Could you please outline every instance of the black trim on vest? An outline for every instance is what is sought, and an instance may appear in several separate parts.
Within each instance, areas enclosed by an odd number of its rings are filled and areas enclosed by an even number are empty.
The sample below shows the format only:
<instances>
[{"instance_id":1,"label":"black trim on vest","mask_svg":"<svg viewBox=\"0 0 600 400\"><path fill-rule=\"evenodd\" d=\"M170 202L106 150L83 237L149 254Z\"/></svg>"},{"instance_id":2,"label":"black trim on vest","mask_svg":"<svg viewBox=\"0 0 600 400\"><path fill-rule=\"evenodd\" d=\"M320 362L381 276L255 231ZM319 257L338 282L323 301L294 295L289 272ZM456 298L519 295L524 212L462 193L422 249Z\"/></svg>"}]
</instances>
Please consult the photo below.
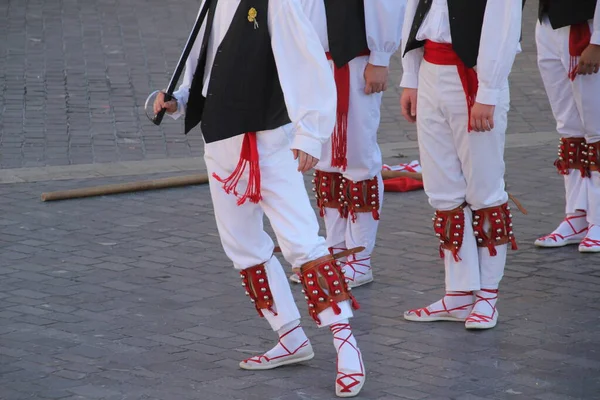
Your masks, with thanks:
<instances>
[{"instance_id":1,"label":"black trim on vest","mask_svg":"<svg viewBox=\"0 0 600 400\"><path fill-rule=\"evenodd\" d=\"M186 134L199 123L206 143L227 139L248 132L264 131L278 128L290 122L275 62L267 20L269 0L241 0L226 35L218 48L213 64L206 98L202 96L207 56L207 46L215 16L217 0L207 0L212 2L207 21L207 30L203 40L198 63L190 89L185 121ZM253 7L256 11L256 24L249 17L249 12Z\"/></svg>"},{"instance_id":2,"label":"black trim on vest","mask_svg":"<svg viewBox=\"0 0 600 400\"><path fill-rule=\"evenodd\" d=\"M329 51L335 64L338 68L343 66L366 50L368 49L365 18L364 0L324 0L325 4L329 45Z\"/></svg>"},{"instance_id":3,"label":"black trim on vest","mask_svg":"<svg viewBox=\"0 0 600 400\"><path fill-rule=\"evenodd\" d=\"M553 29L558 29L564 27L573 25L593 19L594 17L597 0L540 0L539 5L538 17L540 22L543 22L543 17L547 15Z\"/></svg>"},{"instance_id":4,"label":"black trim on vest","mask_svg":"<svg viewBox=\"0 0 600 400\"><path fill-rule=\"evenodd\" d=\"M452 41L452 47L468 69L476 66L482 29L487 0L448 0L448 8ZM424 41L419 41L416 39L417 33L432 5L432 0L420 0L416 10L416 12L408 39L404 54L417 48L424 46Z\"/></svg>"}]
</instances>

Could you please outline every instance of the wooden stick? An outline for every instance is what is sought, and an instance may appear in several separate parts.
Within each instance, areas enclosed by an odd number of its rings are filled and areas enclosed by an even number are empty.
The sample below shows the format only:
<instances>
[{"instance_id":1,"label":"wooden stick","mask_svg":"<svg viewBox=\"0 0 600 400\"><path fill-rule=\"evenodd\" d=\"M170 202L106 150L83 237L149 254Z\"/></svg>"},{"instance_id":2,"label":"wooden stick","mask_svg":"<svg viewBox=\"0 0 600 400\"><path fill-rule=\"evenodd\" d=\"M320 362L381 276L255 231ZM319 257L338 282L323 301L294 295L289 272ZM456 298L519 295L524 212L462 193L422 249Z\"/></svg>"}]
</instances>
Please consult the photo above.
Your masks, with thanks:
<instances>
[{"instance_id":1,"label":"wooden stick","mask_svg":"<svg viewBox=\"0 0 600 400\"><path fill-rule=\"evenodd\" d=\"M41 200L45 202L69 199L81 198L124 193L180 187L192 185L207 184L209 179L207 174L195 174L197 175L177 176L153 180L114 184L60 191L42 193ZM408 177L419 180L423 180L421 174L417 173L401 171L382 171L383 180L399 177Z\"/></svg>"},{"instance_id":2,"label":"wooden stick","mask_svg":"<svg viewBox=\"0 0 600 400\"><path fill-rule=\"evenodd\" d=\"M208 174L198 174L196 175L178 176L159 179L126 183L112 184L100 186L84 188L53 192L42 193L41 198L42 201L51 201L80 198L123 193L169 188L193 185L204 184L208 183Z\"/></svg>"}]
</instances>

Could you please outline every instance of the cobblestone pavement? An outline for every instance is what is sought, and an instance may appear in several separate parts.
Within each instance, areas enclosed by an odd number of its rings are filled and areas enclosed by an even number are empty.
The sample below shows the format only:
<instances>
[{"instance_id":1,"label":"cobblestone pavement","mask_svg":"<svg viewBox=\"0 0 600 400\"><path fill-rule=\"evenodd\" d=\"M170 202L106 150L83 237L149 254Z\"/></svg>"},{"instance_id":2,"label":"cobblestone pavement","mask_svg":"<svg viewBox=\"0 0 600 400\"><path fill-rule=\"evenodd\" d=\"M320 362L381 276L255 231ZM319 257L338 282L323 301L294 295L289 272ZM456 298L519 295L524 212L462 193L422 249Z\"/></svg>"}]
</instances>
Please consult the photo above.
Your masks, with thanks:
<instances>
[{"instance_id":1,"label":"cobblestone pavement","mask_svg":"<svg viewBox=\"0 0 600 400\"><path fill-rule=\"evenodd\" d=\"M221 250L206 186L48 203L38 201L41 192L139 179L124 177L0 185L0 399L213 400L316 400L333 399L334 353L329 332L316 329L307 315L298 287L294 290L317 356L303 365L262 372L241 371L237 361L270 348L276 340L265 321L258 318L239 285L239 279ZM531 140L555 129L536 68L533 39L534 3L527 6L523 48L512 75L512 103L507 158L509 189L528 207L529 215L514 215L520 250L511 253L501 291L499 326L488 332L468 333L460 323L419 324L403 321L402 311L434 302L443 292L443 273L431 227L431 212L423 192L387 195L374 261L376 282L354 291L362 306L352 323L365 357L369 378L360 398L369 400L414 399L448 400L515 399L563 400L600 398L600 263L597 256L579 254L575 247L542 251L531 245L535 238L550 231L562 217L563 199L561 178L554 172L555 147ZM146 121L140 108L148 92L166 84L195 13L197 1L160 2L156 0L4 0L0 8L0 167L15 168L191 157L202 154L199 134L182 137L180 124L170 121L157 130ZM406 143L400 160L416 160L414 128L399 120L396 92L385 94L381 139L388 162L393 162L389 148ZM392 79L395 84L400 73L396 56Z\"/></svg>"},{"instance_id":2,"label":"cobblestone pavement","mask_svg":"<svg viewBox=\"0 0 600 400\"><path fill-rule=\"evenodd\" d=\"M0 185L0 398L8 400L33 399L145 399L176 400L243 399L313 400L333 398L334 351L328 331L318 331L306 315L304 302L295 287L307 331L317 352L315 359L304 365L263 372L241 371L236 365L240 359L267 349L276 341L266 322L258 318L239 285L239 279L220 248L206 186L48 203L39 202L40 192L129 180L123 177L106 180L68 181ZM430 225L431 213L423 192L387 195L378 244L374 258L376 282L355 291L362 306L353 322L368 370L368 380L361 399L378 400L401 399L471 400L492 399L597 399L600 388L600 264L596 256L579 254L575 247L540 251L531 244L536 237L551 230L562 215L561 179L552 168L554 149L547 146L510 149L507 154L510 189L529 209L528 216L514 216L521 250L511 252L499 302L500 324L492 331L468 333L460 323L417 324L402 320L402 311L430 303L442 294L443 271Z\"/></svg>"},{"instance_id":3,"label":"cobblestone pavement","mask_svg":"<svg viewBox=\"0 0 600 400\"><path fill-rule=\"evenodd\" d=\"M187 157L202 155L202 141L198 131L182 136L182 123L168 119L159 129L147 120L143 111L143 104L148 94L154 90L166 87L197 13L199 0L162 1L158 0L3 0L0 4L0 120L0 168L30 167ZM535 1L527 6L524 28L524 53L518 57L512 77L513 111L510 116L509 133L546 132L553 131L554 127L535 62L533 31L535 20ZM416 141L415 128L402 122L398 109L398 89L391 89L385 94L380 135L381 143ZM400 75L400 58L398 54L393 58L391 79L392 87L398 86Z\"/></svg>"}]
</instances>

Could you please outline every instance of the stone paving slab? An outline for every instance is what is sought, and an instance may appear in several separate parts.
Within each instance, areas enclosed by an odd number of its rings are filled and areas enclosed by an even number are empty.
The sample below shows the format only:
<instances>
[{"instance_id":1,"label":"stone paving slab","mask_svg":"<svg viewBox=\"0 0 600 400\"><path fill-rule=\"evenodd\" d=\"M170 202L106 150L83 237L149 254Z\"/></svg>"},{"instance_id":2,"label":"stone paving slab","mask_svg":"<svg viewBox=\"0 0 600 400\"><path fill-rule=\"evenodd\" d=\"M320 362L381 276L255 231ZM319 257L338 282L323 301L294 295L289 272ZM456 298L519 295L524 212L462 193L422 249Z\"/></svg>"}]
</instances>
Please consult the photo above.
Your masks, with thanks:
<instances>
[{"instance_id":1,"label":"stone paving slab","mask_svg":"<svg viewBox=\"0 0 600 400\"><path fill-rule=\"evenodd\" d=\"M195 0L164 1L156 0L4 0L0 6L0 168L5 169L198 157L202 156L203 144L199 130L184 136L182 122L168 119L158 128L144 116L143 105L148 94L167 85L195 18L199 2ZM523 53L518 56L511 76L512 108L509 118L509 135L554 131L554 124L535 61L534 27L536 2L532 1L526 6L523 33ZM401 74L400 55L396 54L392 60L389 90L385 93L379 139L382 144L403 143L414 145L416 141L416 127L405 122L399 112L397 87Z\"/></svg>"},{"instance_id":2,"label":"stone paving slab","mask_svg":"<svg viewBox=\"0 0 600 400\"><path fill-rule=\"evenodd\" d=\"M302 365L261 372L242 371L237 361L270 348L275 339L266 322L258 318L239 285L239 279L220 248L207 186L202 186L48 203L39 202L40 192L127 181L129 176L84 180L64 180L0 185L0 398L7 400L36 399L109 399L206 400L237 399L318 400L333 399L334 353L329 332L316 329L307 314L298 286L294 291L316 353L315 359ZM404 399L468 400L531 399L596 399L600 386L600 265L596 256L579 254L575 247L540 251L531 244L536 237L551 230L562 217L562 182L552 166L554 146L536 146L507 149L509 189L524 203L530 214L514 216L520 251L510 253L499 304L500 323L494 330L474 333L455 323L421 324L403 321L403 310L426 305L443 293L443 273L430 223L431 212L423 191L386 195L381 228L374 257L375 283L354 291L362 306L352 322L365 358L369 378L360 399L377 400ZM167 175L139 176L154 179Z\"/></svg>"}]
</instances>

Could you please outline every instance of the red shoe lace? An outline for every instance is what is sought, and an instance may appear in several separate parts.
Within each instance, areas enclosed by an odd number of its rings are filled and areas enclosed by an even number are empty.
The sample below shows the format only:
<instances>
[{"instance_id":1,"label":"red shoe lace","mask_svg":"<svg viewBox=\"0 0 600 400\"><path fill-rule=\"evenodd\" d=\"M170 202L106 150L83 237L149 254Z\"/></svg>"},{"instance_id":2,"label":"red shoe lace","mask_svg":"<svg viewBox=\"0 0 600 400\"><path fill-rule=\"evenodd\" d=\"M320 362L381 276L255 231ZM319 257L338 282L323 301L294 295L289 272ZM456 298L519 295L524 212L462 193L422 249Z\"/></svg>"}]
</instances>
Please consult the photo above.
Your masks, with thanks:
<instances>
[{"instance_id":1,"label":"red shoe lace","mask_svg":"<svg viewBox=\"0 0 600 400\"><path fill-rule=\"evenodd\" d=\"M451 293L447 293L442 300L442 304L444 308L441 310L435 311L431 311L426 307L417 309L409 310L408 313L414 313L420 318L424 312L428 316L430 315L444 312L449 313L453 311L462 311L466 310L474 304L470 303L454 308L448 309L445 302L445 296L452 297L473 296L472 290L467 292Z\"/></svg>"},{"instance_id":2,"label":"red shoe lace","mask_svg":"<svg viewBox=\"0 0 600 400\"><path fill-rule=\"evenodd\" d=\"M485 323L492 321L496 313L496 307L489 300L494 300L498 298L498 289L481 289L483 292L495 294L495 296L491 297L483 297L479 295L475 296L479 299L475 303L475 307L479 302L483 301L487 302L492 309L492 315L490 316L472 312L466 320L466 322Z\"/></svg>"},{"instance_id":3,"label":"red shoe lace","mask_svg":"<svg viewBox=\"0 0 600 400\"><path fill-rule=\"evenodd\" d=\"M342 342L337 349L339 355L341 349L344 345L348 345L354 349L359 355L360 365L361 372L347 374L339 371L339 357L338 355L337 372L338 377L335 382L342 388L340 392L349 393L353 387L361 383L360 377L364 377L364 369L360 355L361 354L359 349L349 341L352 335L350 324L346 323L340 323L338 324L331 324L330 329L333 334L334 340L338 340ZM343 337L337 336L345 331L348 331L347 336ZM351 381L347 384L343 381L347 379Z\"/></svg>"},{"instance_id":4,"label":"red shoe lace","mask_svg":"<svg viewBox=\"0 0 600 400\"><path fill-rule=\"evenodd\" d=\"M588 248L596 247L600 247L600 240L592 239L588 237L587 237L579 244L582 246ZM592 224L589 228L591 229L592 227L597 226Z\"/></svg>"},{"instance_id":5,"label":"red shoe lace","mask_svg":"<svg viewBox=\"0 0 600 400\"><path fill-rule=\"evenodd\" d=\"M309 342L308 338L296 349L293 351L291 351L283 344L282 339L294 331L300 328L300 325L296 326L296 327L281 335L278 342L281 346L287 353L287 354L280 355L275 357L271 358L264 354L260 356L256 356L243 360L247 363L249 362L253 362L257 364L260 364L264 362L268 362L296 354L299 350L307 346Z\"/></svg>"},{"instance_id":6,"label":"red shoe lace","mask_svg":"<svg viewBox=\"0 0 600 400\"><path fill-rule=\"evenodd\" d=\"M557 242L557 238L563 240L570 237L580 234L586 231L589 227L585 227L580 231L576 230L570 220L581 218L585 218L587 214L580 215L567 217L562 221L567 223L571 229L573 233L566 236L564 236L558 233L552 233L542 237L538 239L542 241L551 240Z\"/></svg>"},{"instance_id":7,"label":"red shoe lace","mask_svg":"<svg viewBox=\"0 0 600 400\"><path fill-rule=\"evenodd\" d=\"M362 259L358 259L352 254L352 260L348 259L343 268L349 268L353 271L352 278L346 276L346 279L353 282L355 281L357 275L364 275L371 269L370 265L362 262L370 261L370 256ZM367 271L363 272L356 269L354 265L358 266L365 267Z\"/></svg>"}]
</instances>

